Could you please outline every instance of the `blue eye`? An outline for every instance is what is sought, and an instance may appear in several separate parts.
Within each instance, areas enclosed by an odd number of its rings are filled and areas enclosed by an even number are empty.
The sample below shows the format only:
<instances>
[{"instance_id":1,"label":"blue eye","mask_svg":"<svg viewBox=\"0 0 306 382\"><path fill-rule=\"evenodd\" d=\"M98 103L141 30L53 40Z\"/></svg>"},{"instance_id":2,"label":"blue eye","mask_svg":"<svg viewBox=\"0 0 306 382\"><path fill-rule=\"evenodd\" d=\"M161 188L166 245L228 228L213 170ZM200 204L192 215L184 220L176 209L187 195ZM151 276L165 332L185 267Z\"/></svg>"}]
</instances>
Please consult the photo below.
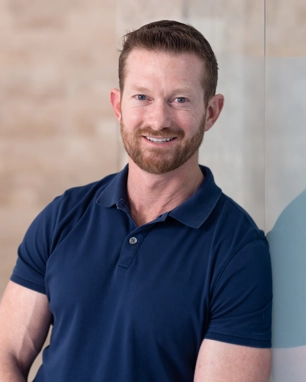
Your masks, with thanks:
<instances>
[{"instance_id":1,"label":"blue eye","mask_svg":"<svg viewBox=\"0 0 306 382\"><path fill-rule=\"evenodd\" d=\"M142 101L147 99L147 97L146 96L142 94L138 94L137 96L136 94L136 99Z\"/></svg>"},{"instance_id":2,"label":"blue eye","mask_svg":"<svg viewBox=\"0 0 306 382\"><path fill-rule=\"evenodd\" d=\"M177 97L176 99L178 103L184 103L188 100L184 97Z\"/></svg>"}]
</instances>

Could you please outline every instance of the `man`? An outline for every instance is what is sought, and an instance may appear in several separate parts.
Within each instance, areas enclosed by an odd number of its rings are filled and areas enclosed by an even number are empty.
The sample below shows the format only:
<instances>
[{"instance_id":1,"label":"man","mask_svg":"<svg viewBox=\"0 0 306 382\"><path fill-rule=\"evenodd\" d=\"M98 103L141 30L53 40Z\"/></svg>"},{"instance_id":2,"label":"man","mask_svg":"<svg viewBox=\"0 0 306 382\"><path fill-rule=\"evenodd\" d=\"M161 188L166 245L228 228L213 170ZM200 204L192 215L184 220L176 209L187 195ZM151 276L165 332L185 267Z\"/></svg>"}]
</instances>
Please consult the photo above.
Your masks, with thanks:
<instances>
[{"instance_id":1,"label":"man","mask_svg":"<svg viewBox=\"0 0 306 382\"><path fill-rule=\"evenodd\" d=\"M175 382L268 381L270 372L271 272L267 243L263 234L248 215L218 188L209 169L198 164L198 151L205 132L213 126L223 108L224 96L215 94L217 81L217 62L209 44L201 34L191 26L172 21L158 21L127 34L119 60L119 74L120 90L111 90L111 102L120 125L123 142L129 157L128 166L122 171L90 185L69 190L50 204L32 223L19 249L19 257L1 305L1 356L0 381L24 381L35 357L40 350L51 324L52 330L50 346L44 351L43 362L35 381Z\"/></svg>"}]
</instances>

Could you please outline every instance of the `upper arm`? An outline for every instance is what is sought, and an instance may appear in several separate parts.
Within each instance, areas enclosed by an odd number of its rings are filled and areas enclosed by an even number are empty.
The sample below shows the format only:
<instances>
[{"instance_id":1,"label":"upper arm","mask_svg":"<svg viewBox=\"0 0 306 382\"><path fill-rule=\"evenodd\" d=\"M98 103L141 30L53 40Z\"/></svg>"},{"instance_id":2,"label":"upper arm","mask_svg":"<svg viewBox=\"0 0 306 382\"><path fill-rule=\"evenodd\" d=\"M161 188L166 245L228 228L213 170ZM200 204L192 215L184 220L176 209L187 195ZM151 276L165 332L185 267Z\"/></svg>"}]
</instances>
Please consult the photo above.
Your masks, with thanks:
<instances>
[{"instance_id":1,"label":"upper arm","mask_svg":"<svg viewBox=\"0 0 306 382\"><path fill-rule=\"evenodd\" d=\"M207 325L204 332L203 338L221 342L228 343L254 348L271 348L272 297L272 279L270 257L266 240L254 240L249 242L237 251L231 258L222 270L221 274L217 273L217 277L216 281L211 283L209 293L209 313Z\"/></svg>"},{"instance_id":2,"label":"upper arm","mask_svg":"<svg viewBox=\"0 0 306 382\"><path fill-rule=\"evenodd\" d=\"M194 378L194 382L269 382L271 367L271 323L272 289L271 266L267 242L263 240L253 240L244 245L231 259L227 264L217 282L213 284L210 303L210 314L208 326L198 354Z\"/></svg>"},{"instance_id":3,"label":"upper arm","mask_svg":"<svg viewBox=\"0 0 306 382\"><path fill-rule=\"evenodd\" d=\"M11 281L10 281L4 293L0 307L0 349L2 357L11 357L12 360L18 363L18 367L22 370L23 374L27 375L32 363L41 349L48 333L52 317L48 305L48 300L46 295L34 291L21 286Z\"/></svg>"},{"instance_id":4,"label":"upper arm","mask_svg":"<svg viewBox=\"0 0 306 382\"><path fill-rule=\"evenodd\" d=\"M198 356L195 372L194 382L268 382L270 376L271 366L271 349L263 349L231 344L223 342L205 339L202 343Z\"/></svg>"}]
</instances>

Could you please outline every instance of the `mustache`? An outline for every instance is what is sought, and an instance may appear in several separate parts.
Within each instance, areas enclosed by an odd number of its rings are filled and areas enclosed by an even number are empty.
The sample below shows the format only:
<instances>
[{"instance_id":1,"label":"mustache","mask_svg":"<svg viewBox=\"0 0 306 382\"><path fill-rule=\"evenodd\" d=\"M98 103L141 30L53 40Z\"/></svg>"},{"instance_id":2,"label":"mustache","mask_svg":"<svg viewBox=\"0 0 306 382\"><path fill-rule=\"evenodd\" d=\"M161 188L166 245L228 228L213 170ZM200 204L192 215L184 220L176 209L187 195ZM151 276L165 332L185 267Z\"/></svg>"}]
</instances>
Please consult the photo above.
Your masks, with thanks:
<instances>
[{"instance_id":1,"label":"mustache","mask_svg":"<svg viewBox=\"0 0 306 382\"><path fill-rule=\"evenodd\" d=\"M138 129L137 134L142 136L159 137L171 137L173 136L181 138L185 135L184 131L183 131L179 129L163 128L159 130L152 129L149 125L145 127L141 128Z\"/></svg>"}]
</instances>

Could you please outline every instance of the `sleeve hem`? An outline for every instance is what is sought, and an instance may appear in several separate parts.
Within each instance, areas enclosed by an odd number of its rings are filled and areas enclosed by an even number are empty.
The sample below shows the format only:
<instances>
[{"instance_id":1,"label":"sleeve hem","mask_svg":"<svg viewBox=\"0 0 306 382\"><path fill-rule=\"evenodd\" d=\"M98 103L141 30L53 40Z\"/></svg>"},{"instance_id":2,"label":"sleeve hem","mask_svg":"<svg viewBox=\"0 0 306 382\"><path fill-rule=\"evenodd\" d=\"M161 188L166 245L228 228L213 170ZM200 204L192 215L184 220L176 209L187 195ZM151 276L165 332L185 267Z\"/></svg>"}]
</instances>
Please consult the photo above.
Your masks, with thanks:
<instances>
[{"instance_id":1,"label":"sleeve hem","mask_svg":"<svg viewBox=\"0 0 306 382\"><path fill-rule=\"evenodd\" d=\"M18 284L27 288L43 294L46 294L46 291L44 286L28 280L26 280L20 277L15 274L13 274L10 279L12 281Z\"/></svg>"},{"instance_id":2,"label":"sleeve hem","mask_svg":"<svg viewBox=\"0 0 306 382\"><path fill-rule=\"evenodd\" d=\"M269 340L249 338L239 336L223 334L218 333L214 332L210 332L205 335L205 339L209 339L227 343L258 348L270 348L272 347L271 340Z\"/></svg>"}]
</instances>

